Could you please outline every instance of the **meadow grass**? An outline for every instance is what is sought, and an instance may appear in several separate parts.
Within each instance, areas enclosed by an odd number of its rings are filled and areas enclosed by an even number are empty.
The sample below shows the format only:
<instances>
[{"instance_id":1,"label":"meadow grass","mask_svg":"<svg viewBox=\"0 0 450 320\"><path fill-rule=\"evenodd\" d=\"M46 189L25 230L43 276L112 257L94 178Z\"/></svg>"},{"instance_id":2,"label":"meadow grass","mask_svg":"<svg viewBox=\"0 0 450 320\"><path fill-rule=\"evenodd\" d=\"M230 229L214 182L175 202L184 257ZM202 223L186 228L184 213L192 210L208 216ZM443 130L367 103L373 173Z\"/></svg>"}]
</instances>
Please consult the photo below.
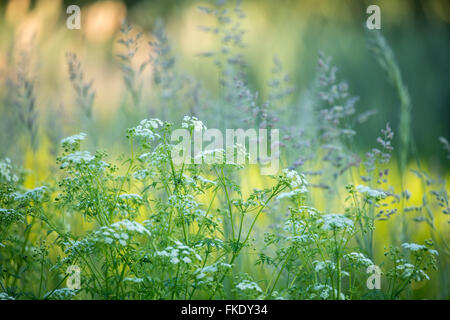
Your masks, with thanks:
<instances>
[{"instance_id":1,"label":"meadow grass","mask_svg":"<svg viewBox=\"0 0 450 320\"><path fill-rule=\"evenodd\" d=\"M25 147L23 167L7 158L0 159L0 299L364 299L449 298L448 195L444 174L439 175L419 160L411 129L411 99L392 50L381 34L375 33L369 42L376 58L392 83L399 97L399 140L388 122L380 131L373 143L364 150L354 148L358 125L368 121L374 111L358 112L358 98L352 94L349 83L341 79L332 58L319 52L316 80L311 89L310 108L288 99L295 90L278 57L274 58L267 97L262 97L250 87L242 52L245 45L241 22L246 16L239 5L231 11L225 4L214 7L201 7L201 11L215 18L217 25L202 28L217 37L218 51L202 53L204 59L213 61L218 77L218 92L208 92L201 82L181 72L162 23L157 22L148 60L137 65L134 60L141 47L142 33L133 33L130 25L123 23L119 44L125 52L118 55L118 67L122 72L126 96L119 112L114 144L106 144L97 129L95 80L87 76L76 53L67 53L68 73L84 131L62 138L57 118L51 124L57 129L51 134L39 127L35 99L38 92L24 52L16 73L8 82L11 88L2 106L14 108ZM279 128L282 136L280 156L281 170L272 176L260 176L259 165L239 165L220 161L213 164L175 164L172 157L177 147L170 137L175 129L202 130L211 124L220 128ZM144 97L144 69L152 67L152 98ZM292 122L289 112L307 112L308 124ZM241 146L235 144L232 151L248 156ZM380 270L380 287L372 276L374 271ZM80 286L73 286L74 272L80 275ZM449 150L447 139L440 137L445 150ZM225 155L227 150L217 149L214 155Z\"/></svg>"}]
</instances>

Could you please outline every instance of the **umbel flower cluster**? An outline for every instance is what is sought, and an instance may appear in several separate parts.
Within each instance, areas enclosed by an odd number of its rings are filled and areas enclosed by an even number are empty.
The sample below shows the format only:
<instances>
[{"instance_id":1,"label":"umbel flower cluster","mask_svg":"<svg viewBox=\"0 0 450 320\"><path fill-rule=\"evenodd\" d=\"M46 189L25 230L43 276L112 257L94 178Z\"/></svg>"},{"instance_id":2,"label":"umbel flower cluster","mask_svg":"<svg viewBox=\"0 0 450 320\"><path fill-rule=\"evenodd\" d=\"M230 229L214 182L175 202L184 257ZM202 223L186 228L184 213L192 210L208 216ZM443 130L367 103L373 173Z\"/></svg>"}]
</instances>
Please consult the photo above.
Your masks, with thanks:
<instances>
[{"instance_id":1,"label":"umbel flower cluster","mask_svg":"<svg viewBox=\"0 0 450 320\"><path fill-rule=\"evenodd\" d=\"M355 206L343 213L323 213L308 205L309 186L305 174L287 168L274 177L271 187L244 194L236 182L243 167L225 163L174 165L170 154L174 147L168 138L175 125L156 119L149 119L128 130L127 136L131 152L122 169L109 162L103 150L93 154L80 148L87 135L80 133L61 140L62 154L57 160L63 173L56 185L26 190L20 185L21 177L7 158L1 162L1 197L0 222L2 227L1 250L7 254L14 254L12 232L23 227L27 218L43 224L59 249L59 258L53 260L48 256L49 248L43 240L35 250L35 256L49 266L51 271L63 280L68 267L76 265L80 269L81 287L67 289L62 280L58 286L38 291L36 298L57 299L96 298L119 299L166 299L225 298L231 293L235 297L249 299L338 299L361 298L370 292L361 288L367 268L378 262L358 245L368 231L362 206L382 201L388 195L365 186L347 187ZM428 241L423 245L405 242L400 248L392 247L385 255L393 261L392 268L384 271L391 290L384 293L388 298L396 298L413 282L428 280L427 269L435 265L436 252ZM280 225L264 235L264 246L260 245L258 221L268 215L273 215L283 206L287 207L289 214ZM254 249L258 254L257 265L266 265L273 274L267 279L257 279L239 266ZM74 223L81 219L91 224L91 230L82 234L73 232ZM200 119L184 117L182 127L200 128L204 126ZM20 297L12 291L2 292L2 300ZM12 273L15 265L5 263L4 268ZM216 206L215 199L222 199L224 205ZM15 281L10 277L5 284L12 285ZM405 256L401 248L410 253Z\"/></svg>"}]
</instances>

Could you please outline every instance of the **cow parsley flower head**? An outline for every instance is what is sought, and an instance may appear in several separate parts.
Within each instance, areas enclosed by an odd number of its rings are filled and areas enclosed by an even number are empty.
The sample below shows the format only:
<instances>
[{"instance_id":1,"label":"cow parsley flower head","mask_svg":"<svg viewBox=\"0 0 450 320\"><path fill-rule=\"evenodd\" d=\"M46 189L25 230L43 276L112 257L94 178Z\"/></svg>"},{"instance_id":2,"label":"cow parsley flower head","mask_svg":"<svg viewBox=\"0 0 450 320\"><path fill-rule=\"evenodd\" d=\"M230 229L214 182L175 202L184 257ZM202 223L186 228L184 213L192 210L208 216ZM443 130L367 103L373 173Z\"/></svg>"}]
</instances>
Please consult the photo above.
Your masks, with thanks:
<instances>
[{"instance_id":1,"label":"cow parsley flower head","mask_svg":"<svg viewBox=\"0 0 450 320\"><path fill-rule=\"evenodd\" d=\"M182 128L189 129L194 129L194 131L199 131L206 130L207 128L203 123L202 121L195 117L186 115L187 116L184 116L182 124Z\"/></svg>"},{"instance_id":2,"label":"cow parsley flower head","mask_svg":"<svg viewBox=\"0 0 450 320\"><path fill-rule=\"evenodd\" d=\"M74 152L69 154L61 158L62 163L61 165L61 169L65 168L71 164L78 164L89 163L95 159L95 157L88 151L76 151Z\"/></svg>"},{"instance_id":3,"label":"cow parsley flower head","mask_svg":"<svg viewBox=\"0 0 450 320\"><path fill-rule=\"evenodd\" d=\"M283 169L283 174L286 179L287 182L292 189L294 189L302 187L307 187L308 183L305 177L302 173L298 173L297 171L288 169Z\"/></svg>"},{"instance_id":4,"label":"cow parsley flower head","mask_svg":"<svg viewBox=\"0 0 450 320\"><path fill-rule=\"evenodd\" d=\"M120 199L125 200L138 201L142 201L142 197L140 195L136 194L121 194L119 197Z\"/></svg>"},{"instance_id":5,"label":"cow parsley flower head","mask_svg":"<svg viewBox=\"0 0 450 320\"><path fill-rule=\"evenodd\" d=\"M11 160L8 158L3 159L5 160L0 160L0 179L4 179L7 182L17 182L18 180L18 176L12 173L12 169Z\"/></svg>"},{"instance_id":6,"label":"cow parsley flower head","mask_svg":"<svg viewBox=\"0 0 450 320\"><path fill-rule=\"evenodd\" d=\"M431 253L431 254L438 255L438 253L436 250L430 249L427 246L414 243L403 243L401 246L405 249L409 250L413 252L423 251L427 251Z\"/></svg>"},{"instance_id":7,"label":"cow parsley flower head","mask_svg":"<svg viewBox=\"0 0 450 320\"><path fill-rule=\"evenodd\" d=\"M141 121L139 125L133 128L129 129L128 128L128 132L129 136L141 138L148 141L149 140L154 140L160 137L161 136L157 133L155 131L163 126L164 124L161 120L157 119L145 119Z\"/></svg>"},{"instance_id":8,"label":"cow parsley flower head","mask_svg":"<svg viewBox=\"0 0 450 320\"><path fill-rule=\"evenodd\" d=\"M149 175L150 177L151 173L148 169L140 169L142 170L138 170L133 173L133 177L138 180L145 180Z\"/></svg>"},{"instance_id":9,"label":"cow parsley flower head","mask_svg":"<svg viewBox=\"0 0 450 320\"><path fill-rule=\"evenodd\" d=\"M313 260L314 270L316 272L317 272L329 270L333 270L335 269L335 265L329 260L323 261L315 260L314 262Z\"/></svg>"},{"instance_id":10,"label":"cow parsley flower head","mask_svg":"<svg viewBox=\"0 0 450 320\"><path fill-rule=\"evenodd\" d=\"M192 263L192 261L189 257L185 256L187 257L183 257L182 260L184 263L188 264Z\"/></svg>"},{"instance_id":11,"label":"cow parsley flower head","mask_svg":"<svg viewBox=\"0 0 450 320\"><path fill-rule=\"evenodd\" d=\"M126 219L114 223L110 226L113 228L119 230L124 230L127 232L136 233L150 236L151 235L149 230L139 223L135 221L131 221Z\"/></svg>"},{"instance_id":12,"label":"cow parsley flower head","mask_svg":"<svg viewBox=\"0 0 450 320\"><path fill-rule=\"evenodd\" d=\"M386 198L386 194L385 192L373 189L370 188L370 187L362 185L358 185L356 188L358 192L359 192L366 195L366 196L374 198L379 198L383 199Z\"/></svg>"},{"instance_id":13,"label":"cow parsley flower head","mask_svg":"<svg viewBox=\"0 0 450 320\"><path fill-rule=\"evenodd\" d=\"M142 278L131 277L127 277L122 280L130 282L135 283L136 283L136 284L144 282L144 279Z\"/></svg>"},{"instance_id":14,"label":"cow parsley flower head","mask_svg":"<svg viewBox=\"0 0 450 320\"><path fill-rule=\"evenodd\" d=\"M403 243L401 246L406 249L411 250L409 251L414 251L427 250L427 247L423 245L421 245L414 243Z\"/></svg>"},{"instance_id":15,"label":"cow parsley flower head","mask_svg":"<svg viewBox=\"0 0 450 320\"><path fill-rule=\"evenodd\" d=\"M242 291L250 291L262 293L263 292L262 290L257 283L254 282L249 280L244 280L237 284L236 287L237 288Z\"/></svg>"},{"instance_id":16,"label":"cow parsley flower head","mask_svg":"<svg viewBox=\"0 0 450 320\"><path fill-rule=\"evenodd\" d=\"M315 299L322 299L324 300L329 299L332 297L333 289L332 287L326 284L316 284L318 285L308 287L308 291L312 291L310 298ZM345 294L341 293L339 298L342 300L345 300ZM334 289L334 295L337 296L337 291L338 290Z\"/></svg>"},{"instance_id":17,"label":"cow parsley flower head","mask_svg":"<svg viewBox=\"0 0 450 320\"><path fill-rule=\"evenodd\" d=\"M198 269L197 269L196 273L198 273L196 277L197 279L201 279L205 277L207 274L212 273L216 273L219 269L214 265L210 265L212 266L208 266Z\"/></svg>"},{"instance_id":18,"label":"cow parsley flower head","mask_svg":"<svg viewBox=\"0 0 450 320\"><path fill-rule=\"evenodd\" d=\"M350 219L341 214L327 214L322 216L323 222L323 224L322 229L326 231L336 231L342 229L350 228L353 227L353 221Z\"/></svg>"},{"instance_id":19,"label":"cow parsley flower head","mask_svg":"<svg viewBox=\"0 0 450 320\"><path fill-rule=\"evenodd\" d=\"M409 278L414 280L418 282L425 280L430 280L429 276L422 270L409 263L405 263L396 266L396 271L400 274L400 278L404 279L408 279Z\"/></svg>"},{"instance_id":20,"label":"cow parsley flower head","mask_svg":"<svg viewBox=\"0 0 450 320\"><path fill-rule=\"evenodd\" d=\"M85 133L81 132L79 133L62 139L60 143L65 152L73 152L79 150L80 148L81 141L85 140L87 136Z\"/></svg>"},{"instance_id":21,"label":"cow parsley flower head","mask_svg":"<svg viewBox=\"0 0 450 320\"><path fill-rule=\"evenodd\" d=\"M213 277L210 275L214 274L218 271L218 267L215 265L209 265L211 266L206 266L202 268L196 270L196 278L199 280L205 279L207 281L213 281Z\"/></svg>"},{"instance_id":22,"label":"cow parsley flower head","mask_svg":"<svg viewBox=\"0 0 450 320\"><path fill-rule=\"evenodd\" d=\"M296 198L300 195L305 195L308 191L307 187L308 183L305 177L302 173L298 173L297 171L288 169L283 169L282 174L279 178L280 182L288 186L292 190L289 192L284 192L277 196L278 201L279 200L287 198Z\"/></svg>"},{"instance_id":23,"label":"cow parsley flower head","mask_svg":"<svg viewBox=\"0 0 450 320\"><path fill-rule=\"evenodd\" d=\"M170 263L175 265L181 262L187 264L191 264L195 261L202 261L201 256L192 248L176 240L174 241L175 245L166 247L164 250L155 252L156 256L169 259Z\"/></svg>"},{"instance_id":24,"label":"cow parsley flower head","mask_svg":"<svg viewBox=\"0 0 450 320\"><path fill-rule=\"evenodd\" d=\"M138 222L125 219L114 223L108 226L104 226L94 233L94 241L102 243L109 245L113 244L118 246L123 247L127 246L131 238L136 235L143 235L150 236L151 234L149 230Z\"/></svg>"},{"instance_id":25,"label":"cow parsley flower head","mask_svg":"<svg viewBox=\"0 0 450 320\"><path fill-rule=\"evenodd\" d=\"M206 178L200 175L196 175L192 178L194 178L194 181L198 181L202 184L205 185L217 185L217 182Z\"/></svg>"},{"instance_id":26,"label":"cow parsley flower head","mask_svg":"<svg viewBox=\"0 0 450 320\"><path fill-rule=\"evenodd\" d=\"M346 258L350 263L355 264L361 265L367 267L374 264L371 260L363 254L358 252L352 252L350 253L345 255L344 258Z\"/></svg>"},{"instance_id":27,"label":"cow parsley flower head","mask_svg":"<svg viewBox=\"0 0 450 320\"><path fill-rule=\"evenodd\" d=\"M14 196L14 200L19 201L29 201L34 200L32 201L40 202L45 194L47 193L48 189L46 186L40 186L22 193L22 194L17 192L13 194Z\"/></svg>"},{"instance_id":28,"label":"cow parsley flower head","mask_svg":"<svg viewBox=\"0 0 450 320\"><path fill-rule=\"evenodd\" d=\"M289 198L294 198L299 195L304 194L306 194L308 191L306 187L302 186L301 188L295 189L291 191L282 193L277 196L277 200L281 200L286 198L291 199Z\"/></svg>"},{"instance_id":29,"label":"cow parsley flower head","mask_svg":"<svg viewBox=\"0 0 450 320\"><path fill-rule=\"evenodd\" d=\"M152 127L153 129L157 129L161 128L164 124L161 120L156 118L151 118L153 119L145 120L141 121L141 125L148 126Z\"/></svg>"},{"instance_id":30,"label":"cow parsley flower head","mask_svg":"<svg viewBox=\"0 0 450 320\"><path fill-rule=\"evenodd\" d=\"M0 300L15 300L14 297L10 296L5 292L0 292Z\"/></svg>"},{"instance_id":31,"label":"cow parsley flower head","mask_svg":"<svg viewBox=\"0 0 450 320\"><path fill-rule=\"evenodd\" d=\"M68 300L72 298L77 294L77 290L76 290L69 288L61 288L50 292L46 293L44 297L45 299L58 300Z\"/></svg>"},{"instance_id":32,"label":"cow parsley flower head","mask_svg":"<svg viewBox=\"0 0 450 320\"><path fill-rule=\"evenodd\" d=\"M305 235L291 236L286 237L287 240L291 241L296 244L305 246L309 244L313 243L314 239L312 236L304 234Z\"/></svg>"},{"instance_id":33,"label":"cow parsley flower head","mask_svg":"<svg viewBox=\"0 0 450 320\"><path fill-rule=\"evenodd\" d=\"M76 134L65 138L61 140L61 144L64 148L65 145L72 145L76 144L85 139L87 135L85 133L81 132L78 134Z\"/></svg>"}]
</instances>

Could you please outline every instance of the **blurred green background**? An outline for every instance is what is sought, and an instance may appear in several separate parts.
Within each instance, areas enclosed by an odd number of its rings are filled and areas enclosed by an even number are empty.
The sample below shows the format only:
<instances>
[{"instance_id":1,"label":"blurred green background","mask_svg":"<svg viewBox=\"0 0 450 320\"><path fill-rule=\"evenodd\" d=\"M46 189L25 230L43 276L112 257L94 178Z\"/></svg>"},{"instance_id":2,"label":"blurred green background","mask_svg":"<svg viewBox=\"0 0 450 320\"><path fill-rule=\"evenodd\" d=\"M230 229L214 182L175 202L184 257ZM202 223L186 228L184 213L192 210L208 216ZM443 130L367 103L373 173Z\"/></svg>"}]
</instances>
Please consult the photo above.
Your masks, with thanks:
<instances>
[{"instance_id":1,"label":"blurred green background","mask_svg":"<svg viewBox=\"0 0 450 320\"><path fill-rule=\"evenodd\" d=\"M340 67L339 76L348 80L352 94L359 96L358 110L376 109L377 113L358 135L356 141L362 147L372 140L388 120L397 132L399 102L383 71L368 50L364 25L367 18L366 7L372 3L380 6L382 13L382 31L394 50L412 99L412 128L420 155L436 164L438 159L446 158L437 140L438 136L450 137L448 76L449 72L449 50L450 2L445 0L414 0L376 1L342 0L254 1L243 1L243 8L248 16L244 21L246 47L244 54L247 62L251 88L264 96L273 56L277 55L290 76L295 87L292 101L299 101L311 85L315 75L318 49L334 57L334 63ZM163 19L180 68L201 80L206 87L215 82L212 62L195 55L201 52L211 50L214 46L211 36L200 31L198 27L213 22L196 7L209 3L193 1L101 1L16 0L0 2L0 82L4 84L5 79L15 66L15 57L23 46L32 49L31 71L38 81L39 91L36 104L40 115L41 126L45 127L45 114L60 106L68 114L75 108L73 91L70 87L64 54L68 51L77 52L87 79L93 79L96 96L93 109L100 124L108 126L115 111L123 101L124 88L116 57L118 33L122 19L126 18L137 29L150 36L157 17ZM81 30L69 30L65 27L66 9L71 3L81 6ZM2 133L0 155L4 156L17 147L15 140ZM148 45L143 41L138 55L141 59L148 59ZM69 133L81 125L75 119L65 118L74 129L63 129ZM8 113L7 106L2 106L2 132L8 125L4 113ZM147 83L142 91L151 92L151 84ZM1 85L0 94L5 95L6 86Z\"/></svg>"},{"instance_id":2,"label":"blurred green background","mask_svg":"<svg viewBox=\"0 0 450 320\"><path fill-rule=\"evenodd\" d=\"M162 18L176 61L176 70L199 82L202 92L198 102L191 97L171 111L169 121L179 122L184 114L189 114L193 105L203 110L212 107L206 102L220 95L217 70L211 60L198 55L203 52L217 49L216 39L198 29L202 25L214 25L214 20L198 10L198 6L209 6L214 2L198 1L124 1L0 0L0 158L8 157L34 171L27 182L27 187L34 187L54 173L59 141L64 137L85 130L90 136L88 148L103 147L116 157L126 144L125 131L145 116L164 117L167 113L154 98L151 66L147 67L140 78L142 85L142 105L133 115L133 102L125 86L117 54L123 50L119 44L121 23L125 18L134 28L133 33L144 32L132 65L137 68L154 53L148 43L152 38L156 21ZM376 137L388 121L398 133L400 101L395 90L367 47L366 8L372 3L381 7L381 30L394 51L412 102L412 131L418 155L430 171L448 175L448 158L437 137L450 137L449 110L450 0L302 0L292 1L246 0L241 4L247 16L243 21L245 47L242 51L249 79L248 86L263 99L268 96L267 83L270 79L274 55L279 58L295 89L287 102L273 111L281 116L280 123L296 124L311 116L305 112L316 77L318 50L333 57L333 64L339 66L338 78L348 80L351 94L361 97L356 106L359 114L372 109L377 112L369 121L357 127L356 146L362 154L374 146ZM66 52L77 53L86 82L93 81L92 88L95 92L92 120L82 116L69 76ZM33 83L32 99L36 134L32 140L12 100L16 98L10 84L22 71ZM81 30L69 30L66 26L66 8L73 4L81 6ZM407 187L414 193L413 204L421 202L420 183L412 178L406 178ZM427 296L425 292L448 283L447 270L441 270L445 281L438 278L418 296ZM220 118L211 111L205 124L209 127L219 126ZM447 237L449 225L442 215L436 223ZM253 176L251 180L244 180L243 185L249 189L264 182ZM388 229L384 223L376 236L383 241L387 239ZM421 241L427 237L427 232L418 233L419 228L414 224L415 237ZM315 204L322 210L326 199L321 194ZM448 289L441 289L440 298L448 298ZM399 144L397 133L393 142L396 149ZM391 227L399 221L392 219Z\"/></svg>"}]
</instances>

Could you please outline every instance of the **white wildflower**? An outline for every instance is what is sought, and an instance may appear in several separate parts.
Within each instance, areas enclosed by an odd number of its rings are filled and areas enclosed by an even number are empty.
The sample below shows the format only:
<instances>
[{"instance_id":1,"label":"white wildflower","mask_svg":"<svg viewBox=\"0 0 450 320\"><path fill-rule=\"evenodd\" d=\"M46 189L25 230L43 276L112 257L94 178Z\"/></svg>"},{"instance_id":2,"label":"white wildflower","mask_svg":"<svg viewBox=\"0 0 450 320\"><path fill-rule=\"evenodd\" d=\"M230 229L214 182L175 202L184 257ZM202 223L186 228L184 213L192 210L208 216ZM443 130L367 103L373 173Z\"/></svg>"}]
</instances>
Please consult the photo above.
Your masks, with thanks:
<instances>
[{"instance_id":1,"label":"white wildflower","mask_svg":"<svg viewBox=\"0 0 450 320\"><path fill-rule=\"evenodd\" d=\"M298 244L301 244L306 245L314 241L314 240L315 239L308 235L301 235L297 236L294 236L286 237L286 239Z\"/></svg>"},{"instance_id":2,"label":"white wildflower","mask_svg":"<svg viewBox=\"0 0 450 320\"><path fill-rule=\"evenodd\" d=\"M120 199L125 200L137 200L142 201L142 197L140 195L136 194L123 194L119 196Z\"/></svg>"},{"instance_id":3,"label":"white wildflower","mask_svg":"<svg viewBox=\"0 0 450 320\"><path fill-rule=\"evenodd\" d=\"M208 273L214 273L218 271L218 270L217 266L213 265L209 266L207 266L203 268L197 270L196 272L200 274L197 275L197 279L200 279L204 277Z\"/></svg>"},{"instance_id":4,"label":"white wildflower","mask_svg":"<svg viewBox=\"0 0 450 320\"><path fill-rule=\"evenodd\" d=\"M317 272L330 270L334 270L335 266L330 260L322 261L315 260L314 262L313 260L314 271Z\"/></svg>"},{"instance_id":5,"label":"white wildflower","mask_svg":"<svg viewBox=\"0 0 450 320\"><path fill-rule=\"evenodd\" d=\"M172 257L178 257L179 253L180 252L176 249L171 249L170 254L168 254Z\"/></svg>"},{"instance_id":6,"label":"white wildflower","mask_svg":"<svg viewBox=\"0 0 450 320\"><path fill-rule=\"evenodd\" d=\"M149 140L155 140L155 139L160 137L161 136L154 131L162 126L163 126L163 122L161 120L157 119L145 119L141 121L139 125L131 129L129 129L129 131L133 136Z\"/></svg>"},{"instance_id":7,"label":"white wildflower","mask_svg":"<svg viewBox=\"0 0 450 320\"><path fill-rule=\"evenodd\" d=\"M5 158L5 159L0 161L0 177L8 182L17 182L19 177L12 173L12 168L11 161L9 158Z\"/></svg>"},{"instance_id":8,"label":"white wildflower","mask_svg":"<svg viewBox=\"0 0 450 320\"><path fill-rule=\"evenodd\" d=\"M370 188L370 187L362 185L358 185L356 188L359 193L365 194L369 197L376 198L382 198L382 199L386 198L386 194L385 192L373 189Z\"/></svg>"},{"instance_id":9,"label":"white wildflower","mask_svg":"<svg viewBox=\"0 0 450 320\"><path fill-rule=\"evenodd\" d=\"M419 282L425 280L423 279L430 280L429 276L422 270L417 268L413 265L408 263L403 263L405 264L397 265L396 270L396 271L400 273L400 278L405 279L411 278L414 280Z\"/></svg>"},{"instance_id":10,"label":"white wildflower","mask_svg":"<svg viewBox=\"0 0 450 320\"><path fill-rule=\"evenodd\" d=\"M208 184L216 185L217 183L214 181L208 179L200 175L197 175L193 177L196 180L200 181L200 182L207 185Z\"/></svg>"},{"instance_id":11,"label":"white wildflower","mask_svg":"<svg viewBox=\"0 0 450 320\"><path fill-rule=\"evenodd\" d=\"M169 257L170 255L167 251L163 250L164 251L156 251L156 255L165 257Z\"/></svg>"},{"instance_id":12,"label":"white wildflower","mask_svg":"<svg viewBox=\"0 0 450 320\"><path fill-rule=\"evenodd\" d=\"M296 170L283 169L283 174L281 177L281 181L285 183L290 187L292 191L283 193L278 196L277 199L292 198L301 194L306 194L308 190L307 189L308 183L305 177L302 173L298 173Z\"/></svg>"},{"instance_id":13,"label":"white wildflower","mask_svg":"<svg viewBox=\"0 0 450 320\"><path fill-rule=\"evenodd\" d=\"M344 229L353 227L353 221L341 214L327 214L322 216L324 224L323 223L322 229L328 231L335 231L340 229Z\"/></svg>"},{"instance_id":14,"label":"white wildflower","mask_svg":"<svg viewBox=\"0 0 450 320\"><path fill-rule=\"evenodd\" d=\"M96 158L88 151L77 151L62 157L62 163L61 167L62 169L66 167L70 164L75 164L88 163L94 160Z\"/></svg>"},{"instance_id":15,"label":"white wildflower","mask_svg":"<svg viewBox=\"0 0 450 320\"><path fill-rule=\"evenodd\" d=\"M45 299L61 300L65 300L73 298L77 293L77 291L73 289L67 288L61 288L50 292L47 292L44 296Z\"/></svg>"},{"instance_id":16,"label":"white wildflower","mask_svg":"<svg viewBox=\"0 0 450 320\"><path fill-rule=\"evenodd\" d=\"M319 298L324 300L329 299L332 297L333 288L331 286L322 284L318 284L313 287L309 287L309 289L313 291L311 298ZM345 301L345 296L342 292L340 295L340 299ZM335 296L337 296L337 291L335 288L334 291Z\"/></svg>"},{"instance_id":17,"label":"white wildflower","mask_svg":"<svg viewBox=\"0 0 450 320\"><path fill-rule=\"evenodd\" d=\"M198 283L200 284L203 284L212 282L213 281L213 277L212 275L219 271L216 265L212 265L210 266L206 266L202 268L196 270L195 273L197 274L196 277L197 280L202 280Z\"/></svg>"},{"instance_id":18,"label":"white wildflower","mask_svg":"<svg viewBox=\"0 0 450 320\"><path fill-rule=\"evenodd\" d=\"M183 117L182 128L190 129L193 128L195 132L196 131L200 131L208 129L207 128L203 123L202 121L195 117L186 115L186 116Z\"/></svg>"},{"instance_id":19,"label":"white wildflower","mask_svg":"<svg viewBox=\"0 0 450 320\"><path fill-rule=\"evenodd\" d=\"M299 173L296 171L295 170L283 169L283 173L288 180L290 184L291 188L295 189L296 188L303 186L307 186L309 184L308 183L305 177L302 173Z\"/></svg>"},{"instance_id":20,"label":"white wildflower","mask_svg":"<svg viewBox=\"0 0 450 320\"><path fill-rule=\"evenodd\" d=\"M85 133L81 132L78 134L76 134L65 138L60 141L61 145L64 146L68 145L69 146L76 144L85 139L87 135Z\"/></svg>"},{"instance_id":21,"label":"white wildflower","mask_svg":"<svg viewBox=\"0 0 450 320\"><path fill-rule=\"evenodd\" d=\"M37 201L41 201L41 200L43 196L47 191L49 189L45 186L42 186L29 190L22 194L18 193L17 192L13 194L14 196L14 200L19 201L31 201L29 200Z\"/></svg>"},{"instance_id":22,"label":"white wildflower","mask_svg":"<svg viewBox=\"0 0 450 320\"><path fill-rule=\"evenodd\" d=\"M129 232L134 233L145 234L149 236L151 235L150 231L138 222L134 221L127 220L125 219L112 224L111 227L118 230L125 230Z\"/></svg>"},{"instance_id":23,"label":"white wildflower","mask_svg":"<svg viewBox=\"0 0 450 320\"><path fill-rule=\"evenodd\" d=\"M295 189L289 192L284 192L277 196L277 199L280 200L286 198L292 198L297 196L301 194L306 194L308 191L306 187L304 186L300 187L302 188Z\"/></svg>"},{"instance_id":24,"label":"white wildflower","mask_svg":"<svg viewBox=\"0 0 450 320\"><path fill-rule=\"evenodd\" d=\"M0 292L0 300L15 300L14 298L10 296L5 292Z\"/></svg>"},{"instance_id":25,"label":"white wildflower","mask_svg":"<svg viewBox=\"0 0 450 320\"><path fill-rule=\"evenodd\" d=\"M372 259L367 258L364 254L357 252L352 252L348 254L347 254L344 256L349 262L362 265L366 267L367 267L374 264L371 260Z\"/></svg>"},{"instance_id":26,"label":"white wildflower","mask_svg":"<svg viewBox=\"0 0 450 320\"><path fill-rule=\"evenodd\" d=\"M135 221L121 220L110 225L101 227L100 230L96 231L93 237L94 241L104 243L110 245L114 244L121 246L127 246L127 242L133 234L151 235L149 230L142 225Z\"/></svg>"},{"instance_id":27,"label":"white wildflower","mask_svg":"<svg viewBox=\"0 0 450 320\"><path fill-rule=\"evenodd\" d=\"M153 129L157 129L163 126L164 124L161 120L156 118L154 118L147 120L147 121ZM141 123L142 125L142 122Z\"/></svg>"},{"instance_id":28,"label":"white wildflower","mask_svg":"<svg viewBox=\"0 0 450 320\"><path fill-rule=\"evenodd\" d=\"M182 258L182 261L187 264L193 263L192 262L192 261L189 257L186 257Z\"/></svg>"},{"instance_id":29,"label":"white wildflower","mask_svg":"<svg viewBox=\"0 0 450 320\"><path fill-rule=\"evenodd\" d=\"M125 278L124 277L124 281L127 281L135 283L141 283L145 280L143 278L129 277Z\"/></svg>"},{"instance_id":30,"label":"white wildflower","mask_svg":"<svg viewBox=\"0 0 450 320\"><path fill-rule=\"evenodd\" d=\"M403 243L401 246L406 249L411 250L409 251L414 251L427 250L427 247L423 245L421 245L414 243Z\"/></svg>"},{"instance_id":31,"label":"white wildflower","mask_svg":"<svg viewBox=\"0 0 450 320\"><path fill-rule=\"evenodd\" d=\"M235 286L237 288L243 291L256 291L260 293L262 293L263 292L261 288L259 287L257 283L248 280L244 280Z\"/></svg>"},{"instance_id":32,"label":"white wildflower","mask_svg":"<svg viewBox=\"0 0 450 320\"><path fill-rule=\"evenodd\" d=\"M405 249L415 252L418 251L427 251L431 253L431 254L438 255L438 253L436 250L430 249L424 245L422 245L414 243L403 243L401 246Z\"/></svg>"}]
</instances>

